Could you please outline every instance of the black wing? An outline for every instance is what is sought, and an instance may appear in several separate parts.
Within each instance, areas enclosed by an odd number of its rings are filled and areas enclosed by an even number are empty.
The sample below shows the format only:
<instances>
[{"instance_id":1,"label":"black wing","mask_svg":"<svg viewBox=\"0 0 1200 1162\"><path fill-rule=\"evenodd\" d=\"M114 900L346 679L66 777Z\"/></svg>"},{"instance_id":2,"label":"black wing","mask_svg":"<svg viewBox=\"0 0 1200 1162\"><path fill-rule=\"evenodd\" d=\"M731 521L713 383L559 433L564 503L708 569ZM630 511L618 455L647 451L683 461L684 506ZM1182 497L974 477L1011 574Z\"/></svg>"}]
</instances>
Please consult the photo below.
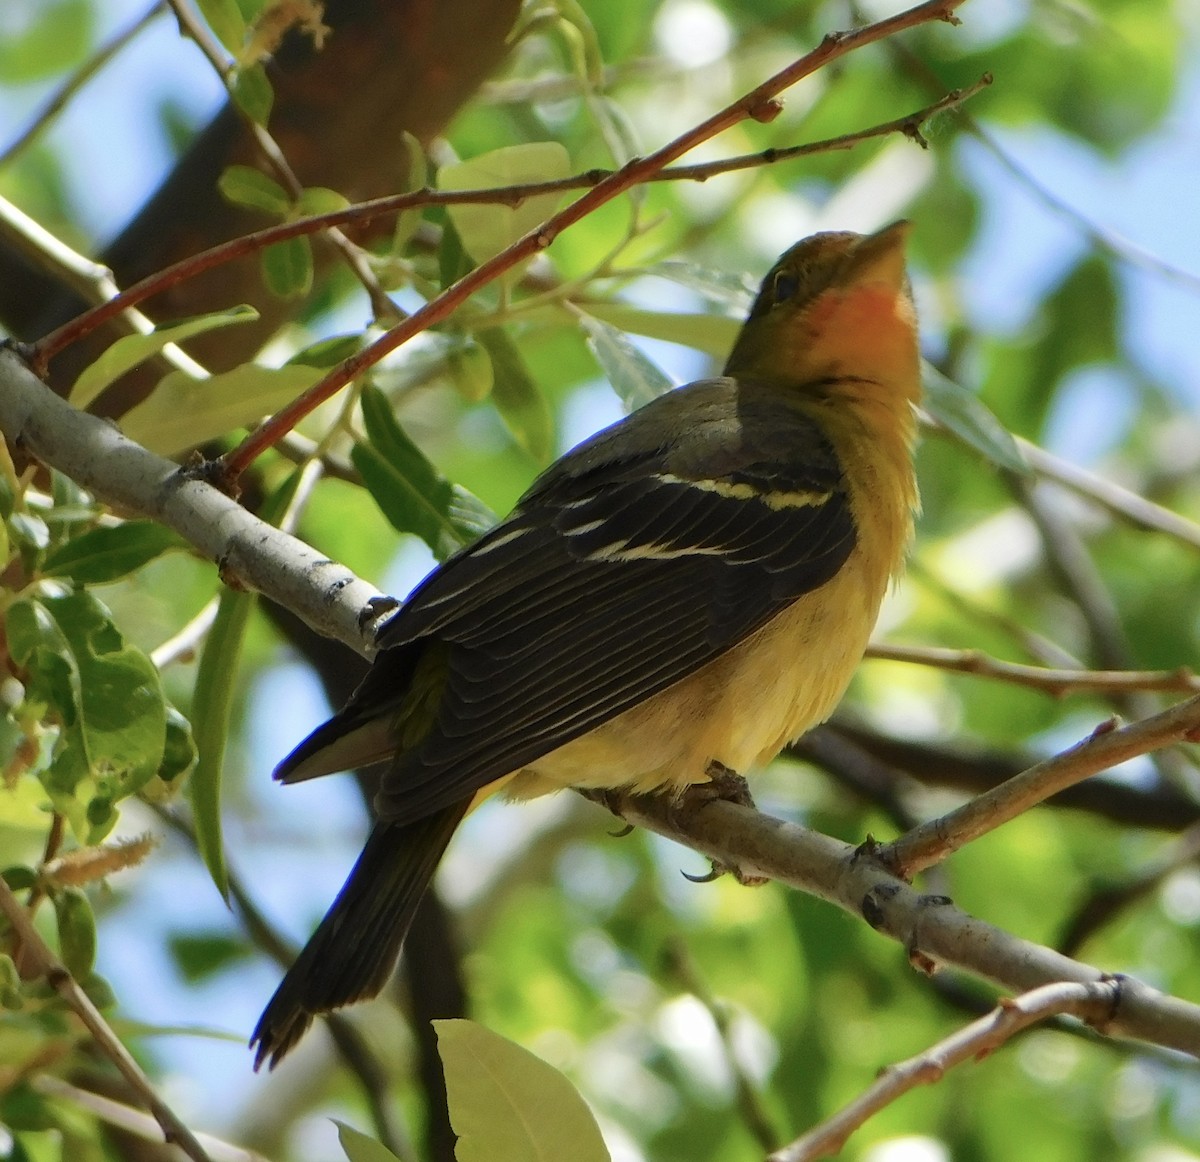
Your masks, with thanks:
<instances>
[{"instance_id":1,"label":"black wing","mask_svg":"<svg viewBox=\"0 0 1200 1162\"><path fill-rule=\"evenodd\" d=\"M433 727L415 745L397 755L384 777L376 806L385 821L409 822L458 801L690 675L836 573L854 547L855 531L834 452L812 419L751 385L716 379L682 387L575 449L540 478L505 521L430 575L380 635L382 654L344 712L352 722L394 712L419 653L433 640L444 644L448 668Z\"/></svg>"}]
</instances>

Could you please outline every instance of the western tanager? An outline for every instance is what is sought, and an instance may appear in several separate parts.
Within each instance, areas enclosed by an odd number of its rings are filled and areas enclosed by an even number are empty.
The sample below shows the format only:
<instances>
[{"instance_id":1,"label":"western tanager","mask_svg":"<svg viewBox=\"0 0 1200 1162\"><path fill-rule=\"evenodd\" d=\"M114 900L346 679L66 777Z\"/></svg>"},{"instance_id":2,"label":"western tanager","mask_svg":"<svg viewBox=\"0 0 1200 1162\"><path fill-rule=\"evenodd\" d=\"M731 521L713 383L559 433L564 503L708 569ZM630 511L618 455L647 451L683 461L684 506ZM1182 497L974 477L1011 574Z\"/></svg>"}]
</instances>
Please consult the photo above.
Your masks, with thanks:
<instances>
[{"instance_id":1,"label":"western tanager","mask_svg":"<svg viewBox=\"0 0 1200 1162\"><path fill-rule=\"evenodd\" d=\"M786 743L831 714L864 650L886 589L903 561L918 498L911 459L919 378L916 320L904 266L905 221L868 236L823 232L789 249L767 275L722 374L667 393L574 448L540 476L506 519L432 572L382 630L374 666L343 710L302 742L278 767L275 777L289 783L344 769L386 762L376 806L378 820L342 891L270 1001L253 1035L259 1065L286 1055L318 1014L376 994L391 974L413 914L455 829L475 803L498 790L520 800L568 787L678 793L721 767L741 773L773 758Z\"/></svg>"}]
</instances>

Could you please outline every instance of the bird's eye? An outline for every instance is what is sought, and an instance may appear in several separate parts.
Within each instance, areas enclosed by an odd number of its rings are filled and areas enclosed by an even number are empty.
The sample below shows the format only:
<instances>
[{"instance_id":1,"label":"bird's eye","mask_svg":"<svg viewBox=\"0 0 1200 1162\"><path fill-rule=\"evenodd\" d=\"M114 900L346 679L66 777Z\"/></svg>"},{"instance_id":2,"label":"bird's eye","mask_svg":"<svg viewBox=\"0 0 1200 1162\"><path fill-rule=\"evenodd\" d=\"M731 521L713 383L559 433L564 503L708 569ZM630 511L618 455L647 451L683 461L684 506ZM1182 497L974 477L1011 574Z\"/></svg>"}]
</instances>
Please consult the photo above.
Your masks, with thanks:
<instances>
[{"instance_id":1,"label":"bird's eye","mask_svg":"<svg viewBox=\"0 0 1200 1162\"><path fill-rule=\"evenodd\" d=\"M797 292L799 285L798 276L793 272L785 269L775 273L772 283L772 293L775 304L791 299Z\"/></svg>"}]
</instances>

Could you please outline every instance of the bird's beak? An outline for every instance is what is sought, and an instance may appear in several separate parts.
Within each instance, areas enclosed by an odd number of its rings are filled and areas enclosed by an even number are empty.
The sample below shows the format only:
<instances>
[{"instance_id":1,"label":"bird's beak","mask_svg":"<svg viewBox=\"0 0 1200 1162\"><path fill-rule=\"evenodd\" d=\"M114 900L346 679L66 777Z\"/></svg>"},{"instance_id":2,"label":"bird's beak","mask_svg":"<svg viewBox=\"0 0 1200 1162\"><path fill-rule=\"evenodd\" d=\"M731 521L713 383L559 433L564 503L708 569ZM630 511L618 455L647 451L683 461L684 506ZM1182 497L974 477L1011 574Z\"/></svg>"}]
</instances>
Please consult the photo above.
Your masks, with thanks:
<instances>
[{"instance_id":1,"label":"bird's beak","mask_svg":"<svg viewBox=\"0 0 1200 1162\"><path fill-rule=\"evenodd\" d=\"M836 278L836 283L842 285L881 282L899 291L907 284L905 265L905 244L913 226L910 221L901 219L857 241L847 255L846 261Z\"/></svg>"}]
</instances>

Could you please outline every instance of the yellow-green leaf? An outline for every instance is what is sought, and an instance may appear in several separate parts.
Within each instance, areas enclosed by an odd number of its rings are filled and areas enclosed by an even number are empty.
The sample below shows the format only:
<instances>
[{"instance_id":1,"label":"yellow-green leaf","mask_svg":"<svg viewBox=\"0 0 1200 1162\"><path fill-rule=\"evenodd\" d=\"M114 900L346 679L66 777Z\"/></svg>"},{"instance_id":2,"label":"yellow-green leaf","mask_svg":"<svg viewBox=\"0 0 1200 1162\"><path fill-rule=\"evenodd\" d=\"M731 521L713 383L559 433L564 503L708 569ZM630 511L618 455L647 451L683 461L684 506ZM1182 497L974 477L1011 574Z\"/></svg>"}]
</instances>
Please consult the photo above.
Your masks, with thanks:
<instances>
[{"instance_id":1,"label":"yellow-green leaf","mask_svg":"<svg viewBox=\"0 0 1200 1162\"><path fill-rule=\"evenodd\" d=\"M501 148L465 161L444 166L438 173L438 187L443 190L488 189L562 178L569 174L569 154L558 142L532 142ZM499 204L448 206L448 213L458 232L464 248L476 263L487 261L552 215L562 198L562 193L529 197L515 208ZM519 277L518 271L509 271L509 280Z\"/></svg>"},{"instance_id":2,"label":"yellow-green leaf","mask_svg":"<svg viewBox=\"0 0 1200 1162\"><path fill-rule=\"evenodd\" d=\"M163 325L149 333L125 336L108 347L99 358L80 374L71 392L70 402L80 409L86 408L106 387L128 371L157 354L168 344L182 342L197 335L226 326L251 322L258 318L258 313L252 306L242 305L234 308Z\"/></svg>"},{"instance_id":3,"label":"yellow-green leaf","mask_svg":"<svg viewBox=\"0 0 1200 1162\"><path fill-rule=\"evenodd\" d=\"M434 1021L445 1075L451 1124L459 1139L455 1149L458 1162L564 1162L611 1162L593 1114L572 1084L556 1069L517 1044L473 1022L457 1019Z\"/></svg>"}]
</instances>

